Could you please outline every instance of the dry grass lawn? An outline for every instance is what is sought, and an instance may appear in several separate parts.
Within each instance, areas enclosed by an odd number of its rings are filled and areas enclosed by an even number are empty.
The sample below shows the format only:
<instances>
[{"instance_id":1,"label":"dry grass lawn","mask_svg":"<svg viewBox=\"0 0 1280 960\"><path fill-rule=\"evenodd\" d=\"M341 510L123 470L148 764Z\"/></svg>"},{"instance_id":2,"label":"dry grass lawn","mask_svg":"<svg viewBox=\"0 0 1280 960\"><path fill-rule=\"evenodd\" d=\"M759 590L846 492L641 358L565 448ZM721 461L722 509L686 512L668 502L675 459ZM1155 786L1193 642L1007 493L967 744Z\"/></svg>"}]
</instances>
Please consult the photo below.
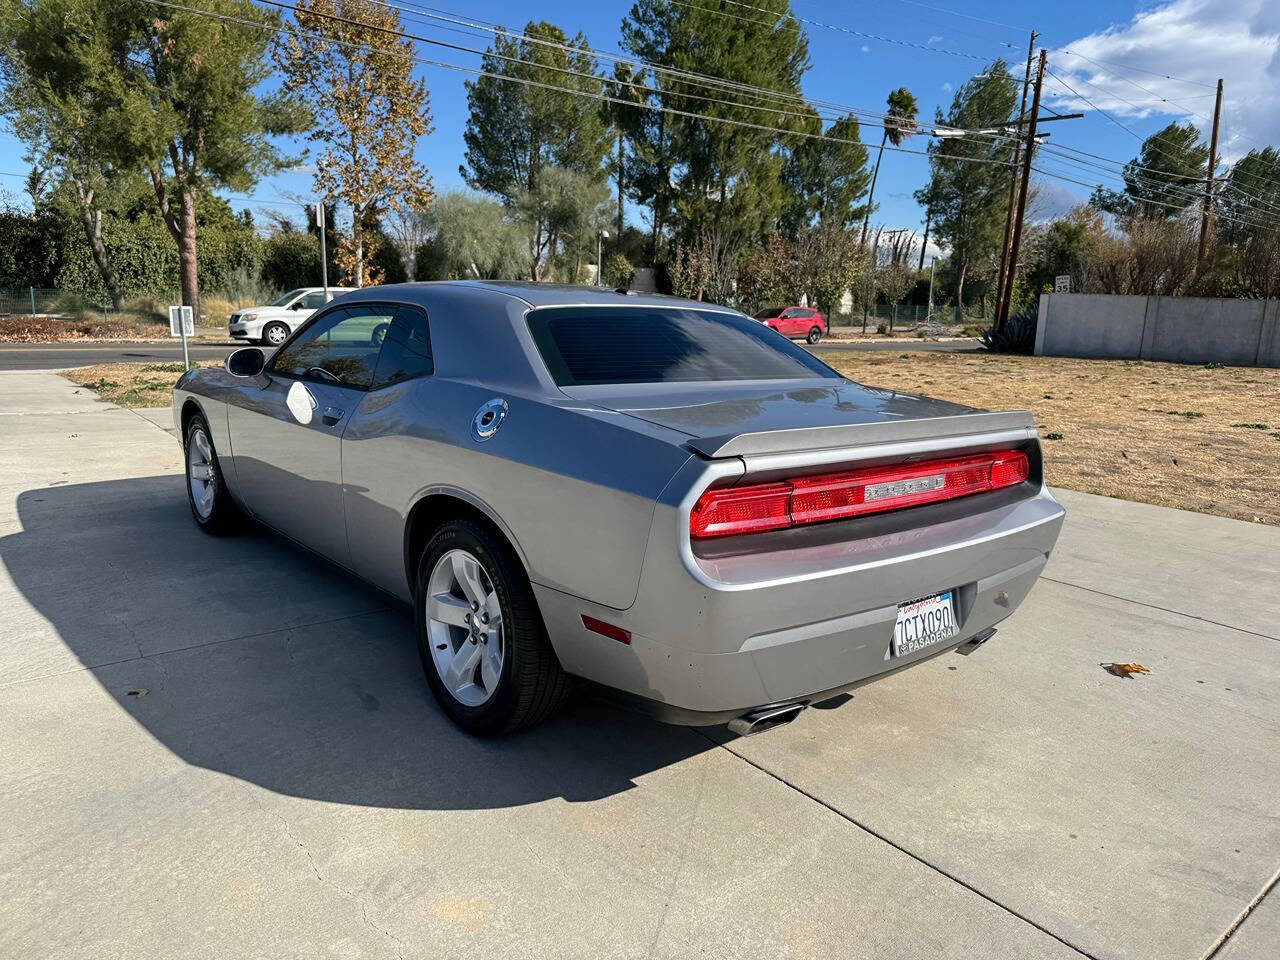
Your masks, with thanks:
<instances>
[{"instance_id":1,"label":"dry grass lawn","mask_svg":"<svg viewBox=\"0 0 1280 960\"><path fill-rule=\"evenodd\" d=\"M1081 491L1272 524L1280 524L1280 369L1213 367L1137 361L1110 361L965 353L855 354L831 351L819 354L823 360L854 380L874 386L924 394L985 409L1026 409L1033 413L1043 441L1048 483Z\"/></svg>"},{"instance_id":2,"label":"dry grass lawn","mask_svg":"<svg viewBox=\"0 0 1280 960\"><path fill-rule=\"evenodd\" d=\"M167 406L171 403L171 390L185 368L182 363L110 363L64 371L60 374L78 386L94 391L102 400L130 408L141 408ZM219 361L206 361L202 363L193 362L192 366L220 366Z\"/></svg>"}]
</instances>

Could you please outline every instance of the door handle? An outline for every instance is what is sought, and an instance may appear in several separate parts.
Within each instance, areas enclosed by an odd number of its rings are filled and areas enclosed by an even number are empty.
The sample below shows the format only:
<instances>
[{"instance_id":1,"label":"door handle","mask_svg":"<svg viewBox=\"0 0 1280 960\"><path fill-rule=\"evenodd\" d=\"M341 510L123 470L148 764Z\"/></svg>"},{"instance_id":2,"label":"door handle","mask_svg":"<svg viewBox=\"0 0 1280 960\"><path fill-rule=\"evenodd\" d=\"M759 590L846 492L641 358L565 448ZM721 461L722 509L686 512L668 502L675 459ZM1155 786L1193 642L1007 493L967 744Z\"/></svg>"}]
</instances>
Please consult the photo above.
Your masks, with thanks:
<instances>
[{"instance_id":1,"label":"door handle","mask_svg":"<svg viewBox=\"0 0 1280 960\"><path fill-rule=\"evenodd\" d=\"M344 415L346 411L331 406L325 408L322 417L324 424L332 426L339 422Z\"/></svg>"}]
</instances>

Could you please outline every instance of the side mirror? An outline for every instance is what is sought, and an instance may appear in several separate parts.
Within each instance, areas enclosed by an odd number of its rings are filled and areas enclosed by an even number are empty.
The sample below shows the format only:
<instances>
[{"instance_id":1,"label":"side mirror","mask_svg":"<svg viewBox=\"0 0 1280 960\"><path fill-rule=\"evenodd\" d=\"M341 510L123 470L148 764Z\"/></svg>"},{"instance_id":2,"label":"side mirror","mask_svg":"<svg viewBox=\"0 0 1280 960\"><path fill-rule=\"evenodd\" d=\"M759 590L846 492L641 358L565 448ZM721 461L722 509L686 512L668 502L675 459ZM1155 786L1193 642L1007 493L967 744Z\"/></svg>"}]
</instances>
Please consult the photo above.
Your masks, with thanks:
<instances>
[{"instance_id":1,"label":"side mirror","mask_svg":"<svg viewBox=\"0 0 1280 960\"><path fill-rule=\"evenodd\" d=\"M228 356L225 362L225 369L233 376L243 378L255 378L260 376L264 370L266 359L262 350L255 347L246 347L234 351Z\"/></svg>"}]
</instances>

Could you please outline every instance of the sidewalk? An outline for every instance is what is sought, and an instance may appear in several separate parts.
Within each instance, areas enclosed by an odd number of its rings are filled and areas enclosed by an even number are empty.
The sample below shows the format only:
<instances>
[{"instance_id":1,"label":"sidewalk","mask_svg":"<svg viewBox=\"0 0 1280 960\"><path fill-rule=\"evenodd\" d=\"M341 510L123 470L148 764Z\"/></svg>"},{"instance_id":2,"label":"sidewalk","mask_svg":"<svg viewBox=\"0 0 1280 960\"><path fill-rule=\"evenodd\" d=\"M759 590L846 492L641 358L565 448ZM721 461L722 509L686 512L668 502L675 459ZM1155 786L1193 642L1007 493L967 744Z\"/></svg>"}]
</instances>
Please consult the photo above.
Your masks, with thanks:
<instances>
[{"instance_id":1,"label":"sidewalk","mask_svg":"<svg viewBox=\"0 0 1280 960\"><path fill-rule=\"evenodd\" d=\"M987 645L898 674L756 739L659 725L583 697L555 722L512 740L474 741L447 724L425 690L407 614L332 567L262 532L221 540L200 535L187 513L178 447L165 411L128 411L102 404L53 373L0 373L0 819L0 956L601 958L1114 957L1201 960L1245 916L1215 958L1268 958L1280 934L1280 894L1271 889L1280 863L1280 529L1061 491L1069 516L1059 548L1031 598ZM1151 674L1122 680L1098 666L1108 660L1139 660Z\"/></svg>"}]
</instances>

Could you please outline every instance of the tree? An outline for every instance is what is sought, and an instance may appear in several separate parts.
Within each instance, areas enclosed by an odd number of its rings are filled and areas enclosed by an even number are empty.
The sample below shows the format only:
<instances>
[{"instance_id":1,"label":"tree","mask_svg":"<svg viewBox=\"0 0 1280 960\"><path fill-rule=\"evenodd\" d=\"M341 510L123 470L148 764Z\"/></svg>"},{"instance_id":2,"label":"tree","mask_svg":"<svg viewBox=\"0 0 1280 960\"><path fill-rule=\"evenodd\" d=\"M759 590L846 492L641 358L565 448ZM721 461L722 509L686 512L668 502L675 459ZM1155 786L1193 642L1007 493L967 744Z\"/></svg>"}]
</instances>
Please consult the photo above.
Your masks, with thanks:
<instances>
[{"instance_id":1,"label":"tree","mask_svg":"<svg viewBox=\"0 0 1280 960\"><path fill-rule=\"evenodd\" d=\"M743 307L747 312L753 313L766 307L784 306L798 302L803 291L796 260L797 255L794 242L777 233L770 233L763 244L753 247L742 262L739 296Z\"/></svg>"},{"instance_id":2,"label":"tree","mask_svg":"<svg viewBox=\"0 0 1280 960\"><path fill-rule=\"evenodd\" d=\"M792 235L815 221L844 228L852 226L869 209L861 201L867 193L870 174L867 169L868 154L865 146L859 142L859 123L851 113L834 122L821 136L800 138L788 156L783 172L784 179L791 193L790 205L782 219L783 230ZM815 113L809 133L820 129L820 122Z\"/></svg>"},{"instance_id":3,"label":"tree","mask_svg":"<svg viewBox=\"0 0 1280 960\"><path fill-rule=\"evenodd\" d=\"M934 235L950 249L950 260L955 276L957 310L962 310L966 275L975 267L997 258L1007 214L1007 150L998 141L975 137L959 137L940 139L929 146L931 180L914 196L931 211ZM949 112L936 111L936 124L965 130L1007 125L1016 104L1016 89L1003 61L998 60L956 92Z\"/></svg>"},{"instance_id":4,"label":"tree","mask_svg":"<svg viewBox=\"0 0 1280 960\"><path fill-rule=\"evenodd\" d=\"M578 282L581 265L587 255L594 258L596 235L609 225L610 192L607 184L597 178L562 167L547 165L534 177L535 187L521 190L515 197L514 212L517 220L524 224L528 238L532 279L539 281L558 264L569 282Z\"/></svg>"},{"instance_id":5,"label":"tree","mask_svg":"<svg viewBox=\"0 0 1280 960\"><path fill-rule=\"evenodd\" d=\"M470 187L500 196L508 205L519 206L529 229L531 279L539 280L547 266L547 254L556 250L555 227L549 219L555 209L563 213L562 181L544 185L539 181L545 171L558 170L578 177L578 183L603 183L604 160L612 139L600 108L605 87L582 33L569 40L561 29L547 22L529 23L520 38L499 34L481 61L485 75L466 83L469 112L464 137L466 152L460 171Z\"/></svg>"},{"instance_id":6,"label":"tree","mask_svg":"<svg viewBox=\"0 0 1280 960\"><path fill-rule=\"evenodd\" d=\"M615 180L617 188L617 210L615 224L615 236L621 236L625 226L624 198L627 180L627 140L640 126L640 116L645 112L641 106L647 93L641 82L641 75L634 73L630 64L624 61L614 63L613 76L606 89L612 100L604 104L604 114L616 140L616 154L608 163L609 171Z\"/></svg>"},{"instance_id":7,"label":"tree","mask_svg":"<svg viewBox=\"0 0 1280 960\"><path fill-rule=\"evenodd\" d=\"M866 259L866 255L860 242L851 231L832 223L807 228L801 232L797 241L797 266L803 288L819 311L829 318L836 312L845 293L849 291Z\"/></svg>"},{"instance_id":8,"label":"tree","mask_svg":"<svg viewBox=\"0 0 1280 960\"><path fill-rule=\"evenodd\" d=\"M801 103L800 78L809 65L807 39L787 0L758 0L750 17L725 16L719 7L637 0L622 24L622 48L665 70L654 70L653 92L648 101L657 114L636 132L633 149L641 171L633 180L642 194L636 199L652 205L656 236L671 217L673 231L684 244L696 243L699 232L710 229L736 244L762 237L774 229L789 199L781 180L785 136L771 129L801 130L807 120L796 111L743 103L742 98L709 96L706 86L667 71L690 71L714 76L728 83L767 88Z\"/></svg>"},{"instance_id":9,"label":"tree","mask_svg":"<svg viewBox=\"0 0 1280 960\"><path fill-rule=\"evenodd\" d=\"M371 0L299 0L293 9L300 31L285 38L275 55L286 76L286 90L302 95L316 115L308 140L325 145L316 160L315 187L319 194L350 206L352 221L351 235L341 238L337 260L346 280L357 287L366 283L366 264L374 259L380 236L370 230L370 211L397 211L406 205L420 210L429 204L432 194L430 177L413 156L417 140L431 132L426 82L412 78L414 44L402 35L397 8Z\"/></svg>"},{"instance_id":10,"label":"tree","mask_svg":"<svg viewBox=\"0 0 1280 960\"><path fill-rule=\"evenodd\" d=\"M1125 188L1119 192L1097 186L1091 201L1093 205L1124 220L1141 219L1174 219L1182 211L1201 201L1209 149L1201 140L1194 124L1172 123L1144 140L1138 156L1126 164L1122 172Z\"/></svg>"},{"instance_id":11,"label":"tree","mask_svg":"<svg viewBox=\"0 0 1280 960\"><path fill-rule=\"evenodd\" d=\"M861 234L861 242L865 244L869 220L873 207L874 190L886 142L890 142L897 148L906 138L916 133L918 128L916 120L918 109L916 98L906 87L901 87L888 94L887 107L881 143L872 177Z\"/></svg>"},{"instance_id":12,"label":"tree","mask_svg":"<svg viewBox=\"0 0 1280 960\"><path fill-rule=\"evenodd\" d=\"M458 191L449 191L438 197L421 218L428 238L416 250L414 279L435 280L471 278L490 279L514 279L525 276L529 268L529 252L523 228L510 220L508 211L499 203L490 199Z\"/></svg>"},{"instance_id":13,"label":"tree","mask_svg":"<svg viewBox=\"0 0 1280 960\"><path fill-rule=\"evenodd\" d=\"M1093 259L1104 231L1101 212L1089 205L1080 205L1071 209L1065 217L1043 224L1034 224L1029 228L1026 239L1026 254L1020 265L1020 290L1025 291L1022 301L1033 301L1040 293L1052 291L1055 278L1061 275L1072 276L1075 291L1083 291L1083 271L1087 262Z\"/></svg>"},{"instance_id":14,"label":"tree","mask_svg":"<svg viewBox=\"0 0 1280 960\"><path fill-rule=\"evenodd\" d=\"M70 169L139 172L150 182L163 223L178 248L183 300L198 311L197 198L211 189L249 190L260 176L279 170L287 161L266 138L298 130L304 117L288 95L260 96L253 91L268 75L266 52L276 18L248 0L205 0L199 14L160 9L142 0L31 0L26 3L12 2L5 20L6 54L42 86L38 109L53 107L43 128L50 131L74 115L82 119L73 149L61 154L66 138L49 138L49 146Z\"/></svg>"}]
</instances>

